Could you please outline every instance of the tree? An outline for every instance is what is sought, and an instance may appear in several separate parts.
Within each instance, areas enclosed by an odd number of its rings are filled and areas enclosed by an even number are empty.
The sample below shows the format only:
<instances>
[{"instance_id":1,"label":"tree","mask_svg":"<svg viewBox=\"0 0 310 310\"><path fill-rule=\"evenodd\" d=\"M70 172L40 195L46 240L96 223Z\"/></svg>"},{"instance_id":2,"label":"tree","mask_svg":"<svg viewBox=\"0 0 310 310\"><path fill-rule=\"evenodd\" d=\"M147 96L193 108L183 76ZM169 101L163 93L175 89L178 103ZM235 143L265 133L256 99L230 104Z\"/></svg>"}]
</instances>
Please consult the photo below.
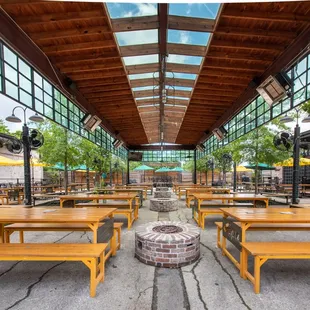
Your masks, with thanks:
<instances>
[{"instance_id":1,"label":"tree","mask_svg":"<svg viewBox=\"0 0 310 310\"><path fill-rule=\"evenodd\" d=\"M106 175L110 169L110 163L112 159L112 154L108 151L101 147L98 147L94 149L92 154L93 158L93 167L97 173L96 174L96 180L97 186L101 187L101 179L102 175L105 171Z\"/></svg>"},{"instance_id":2,"label":"tree","mask_svg":"<svg viewBox=\"0 0 310 310\"><path fill-rule=\"evenodd\" d=\"M40 160L50 165L62 164L64 167L64 182L65 192L67 195L68 189L68 169L70 166L73 167L80 164L79 159L79 137L75 134L60 126L50 121L46 121L38 126L38 128L44 136L44 142L43 146L38 149L40 156Z\"/></svg>"},{"instance_id":3,"label":"tree","mask_svg":"<svg viewBox=\"0 0 310 310\"><path fill-rule=\"evenodd\" d=\"M7 127L2 119L0 119L0 133L2 133L9 134L10 132L9 128Z\"/></svg>"},{"instance_id":4,"label":"tree","mask_svg":"<svg viewBox=\"0 0 310 310\"><path fill-rule=\"evenodd\" d=\"M227 156L227 155L232 157L231 152L232 154L232 150L230 146L231 145L228 145L221 148L216 149L212 154L212 155L214 158L215 166L219 171L219 181L221 181L221 170L223 173L223 178L224 184L226 181L226 173L231 170L232 160L230 160Z\"/></svg>"}]
</instances>

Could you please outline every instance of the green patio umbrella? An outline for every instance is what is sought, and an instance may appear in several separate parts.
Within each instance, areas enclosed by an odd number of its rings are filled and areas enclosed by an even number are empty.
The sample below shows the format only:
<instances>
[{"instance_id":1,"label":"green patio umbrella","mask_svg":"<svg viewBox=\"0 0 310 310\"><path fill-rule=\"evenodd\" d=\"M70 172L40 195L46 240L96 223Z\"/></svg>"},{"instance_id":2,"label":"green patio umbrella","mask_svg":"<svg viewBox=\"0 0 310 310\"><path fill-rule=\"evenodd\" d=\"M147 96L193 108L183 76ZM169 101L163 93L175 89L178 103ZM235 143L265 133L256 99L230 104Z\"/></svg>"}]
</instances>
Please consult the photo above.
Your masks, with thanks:
<instances>
[{"instance_id":1,"label":"green patio umbrella","mask_svg":"<svg viewBox=\"0 0 310 310\"><path fill-rule=\"evenodd\" d=\"M172 171L168 168L166 167L162 167L160 168L155 171L156 173L163 172L168 172Z\"/></svg>"},{"instance_id":2,"label":"green patio umbrella","mask_svg":"<svg viewBox=\"0 0 310 310\"><path fill-rule=\"evenodd\" d=\"M146 165L142 165L140 166L139 166L133 169L135 171L143 171L144 181L145 183L145 171L148 171L153 170L155 169L151 167Z\"/></svg>"},{"instance_id":3,"label":"green patio umbrella","mask_svg":"<svg viewBox=\"0 0 310 310\"><path fill-rule=\"evenodd\" d=\"M275 170L276 168L263 163L259 163L257 168L259 169L257 170ZM256 170L254 169L256 169L256 165L245 165L244 167L248 169Z\"/></svg>"}]
</instances>

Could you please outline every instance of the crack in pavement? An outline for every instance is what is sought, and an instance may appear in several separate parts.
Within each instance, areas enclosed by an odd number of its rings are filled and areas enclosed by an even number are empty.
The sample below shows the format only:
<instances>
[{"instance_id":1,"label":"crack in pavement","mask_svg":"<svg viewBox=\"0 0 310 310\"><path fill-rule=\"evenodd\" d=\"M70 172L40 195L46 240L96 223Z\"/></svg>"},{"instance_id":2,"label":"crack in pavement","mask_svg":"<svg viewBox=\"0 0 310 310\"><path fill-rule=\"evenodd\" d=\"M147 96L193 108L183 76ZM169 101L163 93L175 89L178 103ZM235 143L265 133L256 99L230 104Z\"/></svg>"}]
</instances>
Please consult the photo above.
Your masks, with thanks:
<instances>
[{"instance_id":1,"label":"crack in pavement","mask_svg":"<svg viewBox=\"0 0 310 310\"><path fill-rule=\"evenodd\" d=\"M136 301L136 304L134 310L138 309L137 308L137 304L142 295L143 294L148 290L154 287L152 286L151 286L147 288L142 291L140 291L138 297Z\"/></svg>"},{"instance_id":2,"label":"crack in pavement","mask_svg":"<svg viewBox=\"0 0 310 310\"><path fill-rule=\"evenodd\" d=\"M153 288L152 305L151 310L157 310L158 308L158 285L157 281L158 273L158 267L155 267L154 273L153 284Z\"/></svg>"},{"instance_id":3,"label":"crack in pavement","mask_svg":"<svg viewBox=\"0 0 310 310\"><path fill-rule=\"evenodd\" d=\"M0 274L0 277L4 276L6 274L14 268L16 268L14 267L22 261L17 261L19 262L14 263L9 269Z\"/></svg>"},{"instance_id":4,"label":"crack in pavement","mask_svg":"<svg viewBox=\"0 0 310 310\"><path fill-rule=\"evenodd\" d=\"M71 234L75 232L73 231L69 233L59 239L52 243L56 243L62 240Z\"/></svg>"},{"instance_id":5,"label":"crack in pavement","mask_svg":"<svg viewBox=\"0 0 310 310\"><path fill-rule=\"evenodd\" d=\"M222 264L216 255L215 251L210 248L206 245L204 243L200 242L200 244L210 251L212 254L215 260L220 266L223 271L227 274L231 281L235 289L235 290L239 297L242 303L247 309L252 310L247 304L241 294L237 285L232 276Z\"/></svg>"},{"instance_id":6,"label":"crack in pavement","mask_svg":"<svg viewBox=\"0 0 310 310\"><path fill-rule=\"evenodd\" d=\"M57 264L53 266L46 271L40 276L38 280L27 287L27 291L26 296L25 296L17 301L12 305L5 309L6 310L7 310L11 309L19 304L23 301L27 299L30 295L34 286L41 282L46 274L47 274L53 269L66 262L64 261L62 262Z\"/></svg>"},{"instance_id":7,"label":"crack in pavement","mask_svg":"<svg viewBox=\"0 0 310 310\"><path fill-rule=\"evenodd\" d=\"M193 267L190 272L193 274L194 279L196 282L197 289L199 300L200 298L201 303L202 303L205 310L209 310L208 309L206 302L203 299L200 286L200 283L194 270L195 270L195 269L199 264L203 258L204 257L200 257L197 261Z\"/></svg>"},{"instance_id":8,"label":"crack in pavement","mask_svg":"<svg viewBox=\"0 0 310 310\"><path fill-rule=\"evenodd\" d=\"M190 304L188 295L183 275L182 270L183 269L179 268L179 275L181 280L181 284L183 293L183 305L184 309L189 310L190 310Z\"/></svg>"}]
</instances>

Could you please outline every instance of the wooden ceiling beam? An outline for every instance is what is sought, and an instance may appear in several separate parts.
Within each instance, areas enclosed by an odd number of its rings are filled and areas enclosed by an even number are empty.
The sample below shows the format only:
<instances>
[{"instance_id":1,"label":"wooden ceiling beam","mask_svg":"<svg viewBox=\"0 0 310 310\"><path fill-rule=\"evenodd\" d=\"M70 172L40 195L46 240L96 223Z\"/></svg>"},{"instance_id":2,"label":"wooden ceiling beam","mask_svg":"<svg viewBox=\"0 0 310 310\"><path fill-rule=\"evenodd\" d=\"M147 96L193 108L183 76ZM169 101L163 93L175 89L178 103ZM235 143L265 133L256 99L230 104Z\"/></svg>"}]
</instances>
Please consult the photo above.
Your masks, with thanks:
<instances>
[{"instance_id":1,"label":"wooden ceiling beam","mask_svg":"<svg viewBox=\"0 0 310 310\"><path fill-rule=\"evenodd\" d=\"M43 25L49 23L53 23L67 21L71 21L90 20L95 18L99 18L106 19L100 10L90 10L86 11L66 12L58 12L46 14L33 15L21 16L17 16L13 19L21 26L26 26Z\"/></svg>"},{"instance_id":2,"label":"wooden ceiling beam","mask_svg":"<svg viewBox=\"0 0 310 310\"><path fill-rule=\"evenodd\" d=\"M253 29L253 28L231 27L225 27L221 26L217 28L216 32L217 34L221 34L245 37L249 37L270 38L277 38L286 39L290 40L296 38L296 33L294 32L275 30L263 29L257 28Z\"/></svg>"},{"instance_id":3,"label":"wooden ceiling beam","mask_svg":"<svg viewBox=\"0 0 310 310\"><path fill-rule=\"evenodd\" d=\"M305 12L306 14L304 15L292 13L282 12L273 12L267 11L269 12L259 11L244 11L233 9L229 9L222 12L221 17L222 18L242 19L249 20L263 21L275 23L273 22L290 22L294 23L301 22L305 22L310 23L310 15Z\"/></svg>"},{"instance_id":4,"label":"wooden ceiling beam","mask_svg":"<svg viewBox=\"0 0 310 310\"><path fill-rule=\"evenodd\" d=\"M144 79L138 79L130 80L130 84L132 88L141 87L150 86L154 86L155 81L154 80L153 78L146 78Z\"/></svg>"},{"instance_id":5,"label":"wooden ceiling beam","mask_svg":"<svg viewBox=\"0 0 310 310\"><path fill-rule=\"evenodd\" d=\"M219 62L205 61L203 68L219 69L226 70L246 71L263 72L266 68L267 67L261 64L248 64L240 62L236 62L232 63L232 62L221 61Z\"/></svg>"},{"instance_id":6,"label":"wooden ceiling beam","mask_svg":"<svg viewBox=\"0 0 310 310\"><path fill-rule=\"evenodd\" d=\"M209 84L199 83L199 80L198 83L196 85L195 89L204 90L209 90L213 91L221 89L220 90L224 92L225 92L229 91L238 93L239 94L243 89L244 91L244 86L235 86L237 85L231 86L227 85L223 85L219 88L220 87L216 84Z\"/></svg>"},{"instance_id":7,"label":"wooden ceiling beam","mask_svg":"<svg viewBox=\"0 0 310 310\"><path fill-rule=\"evenodd\" d=\"M126 74L123 69L124 68L120 68L118 69L111 70L107 70L101 71L103 70L97 70L100 72L81 73L74 73L69 76L73 81L91 80L98 79L112 77L118 77L125 76Z\"/></svg>"},{"instance_id":8,"label":"wooden ceiling beam","mask_svg":"<svg viewBox=\"0 0 310 310\"><path fill-rule=\"evenodd\" d=\"M194 87L195 83L195 80L191 79L173 78L166 78L166 85L178 86L183 87Z\"/></svg>"},{"instance_id":9,"label":"wooden ceiling beam","mask_svg":"<svg viewBox=\"0 0 310 310\"><path fill-rule=\"evenodd\" d=\"M67 52L72 52L77 51L80 53L81 51L97 49L98 48L109 48L114 47L116 46L114 40L101 40L103 41L86 42L82 43L68 44L59 45L43 46L42 49L45 53L46 54L50 56L56 56L60 53Z\"/></svg>"},{"instance_id":10,"label":"wooden ceiling beam","mask_svg":"<svg viewBox=\"0 0 310 310\"><path fill-rule=\"evenodd\" d=\"M194 93L192 99L193 101L195 97L195 100L199 99L203 99L204 101L213 100L211 101L228 102L232 102L233 99L232 99L228 97L222 96L218 96L212 95L214 96L209 96L204 94L196 93ZM190 108L192 105L192 101L190 104Z\"/></svg>"},{"instance_id":11,"label":"wooden ceiling beam","mask_svg":"<svg viewBox=\"0 0 310 310\"><path fill-rule=\"evenodd\" d=\"M122 32L131 31L146 30L155 29L159 28L158 15L153 15L155 16L147 16L131 17L112 19L112 26L113 32Z\"/></svg>"},{"instance_id":12,"label":"wooden ceiling beam","mask_svg":"<svg viewBox=\"0 0 310 310\"><path fill-rule=\"evenodd\" d=\"M179 97L190 98L191 95L191 91L176 90L174 91L171 89L167 89L167 96L172 96Z\"/></svg>"},{"instance_id":13,"label":"wooden ceiling beam","mask_svg":"<svg viewBox=\"0 0 310 310\"><path fill-rule=\"evenodd\" d=\"M153 63L149 64L131 65L125 67L128 75L135 74L147 73L158 72L159 66L159 64L157 63Z\"/></svg>"},{"instance_id":14,"label":"wooden ceiling beam","mask_svg":"<svg viewBox=\"0 0 310 310\"><path fill-rule=\"evenodd\" d=\"M111 52L107 52L103 51L101 52L97 52L90 54L88 54L80 53L76 55L72 55L52 56L50 57L51 61L52 61L58 65L62 64L77 63L81 63L90 61L94 60L99 61L101 60L104 61L108 59L115 58L120 58L119 54L115 51Z\"/></svg>"},{"instance_id":15,"label":"wooden ceiling beam","mask_svg":"<svg viewBox=\"0 0 310 310\"><path fill-rule=\"evenodd\" d=\"M239 80L243 80L247 81L255 75L254 73L250 72L240 71L242 72L235 70L224 70L222 69L212 70L212 68L207 68L203 70L202 70L199 77L198 81L201 81L201 78L203 81L203 78L208 77L230 78L238 78Z\"/></svg>"},{"instance_id":16,"label":"wooden ceiling beam","mask_svg":"<svg viewBox=\"0 0 310 310\"><path fill-rule=\"evenodd\" d=\"M182 73L197 74L199 73L200 66L198 65L193 65L174 63L167 63L167 71Z\"/></svg>"},{"instance_id":17,"label":"wooden ceiling beam","mask_svg":"<svg viewBox=\"0 0 310 310\"><path fill-rule=\"evenodd\" d=\"M115 104L117 104L117 100L130 100L127 98L131 98L130 95L121 95L116 98L115 98L114 94L113 96L109 96L99 97L89 98L89 101L92 103L100 103L104 104L106 102L115 101ZM134 105L133 105L134 107L136 106Z\"/></svg>"},{"instance_id":18,"label":"wooden ceiling beam","mask_svg":"<svg viewBox=\"0 0 310 310\"><path fill-rule=\"evenodd\" d=\"M80 88L89 87L102 86L106 87L108 85L122 84L127 82L126 76L121 76L123 77L97 78L96 80L86 81L87 80L78 82L78 87Z\"/></svg>"},{"instance_id":19,"label":"wooden ceiling beam","mask_svg":"<svg viewBox=\"0 0 310 310\"><path fill-rule=\"evenodd\" d=\"M88 99L93 98L102 98L104 99L108 97L115 97L116 101L117 100L119 96L125 95L129 95L131 94L131 90L129 89L125 90L117 90L106 92L100 92L90 93L86 95L85 95Z\"/></svg>"},{"instance_id":20,"label":"wooden ceiling beam","mask_svg":"<svg viewBox=\"0 0 310 310\"><path fill-rule=\"evenodd\" d=\"M247 41L240 42L232 40L223 40L213 39L212 42L212 47L222 48L237 49L253 50L272 51L279 52L284 50L286 46L279 44L261 43L245 42Z\"/></svg>"},{"instance_id":21,"label":"wooden ceiling beam","mask_svg":"<svg viewBox=\"0 0 310 310\"><path fill-rule=\"evenodd\" d=\"M147 97L158 96L159 94L158 89L156 90L150 90L138 91L134 91L133 94L135 98L140 98Z\"/></svg>"},{"instance_id":22,"label":"wooden ceiling beam","mask_svg":"<svg viewBox=\"0 0 310 310\"><path fill-rule=\"evenodd\" d=\"M155 44L151 44L133 45L121 46L119 47L120 53L122 57L136 56L147 55L158 54L159 52L159 48L158 43L153 43Z\"/></svg>"},{"instance_id":23,"label":"wooden ceiling beam","mask_svg":"<svg viewBox=\"0 0 310 310\"><path fill-rule=\"evenodd\" d=\"M217 89L209 90L211 89L201 89L198 87L196 87L193 93L193 97L195 93L197 95L199 94L208 96L221 96L230 97L234 98L238 96L240 92L234 92L223 90L217 91Z\"/></svg>"},{"instance_id":24,"label":"wooden ceiling beam","mask_svg":"<svg viewBox=\"0 0 310 310\"><path fill-rule=\"evenodd\" d=\"M245 87L248 85L249 81L243 81L239 79L224 79L216 77L202 76L200 76L198 82L201 84L208 84L212 83L213 84L224 85L228 85L233 86L233 85L241 87Z\"/></svg>"},{"instance_id":25,"label":"wooden ceiling beam","mask_svg":"<svg viewBox=\"0 0 310 310\"><path fill-rule=\"evenodd\" d=\"M59 39L71 37L82 37L92 35L100 35L110 33L112 32L108 26L90 26L90 27L61 30L53 31L28 32L28 34L31 38L32 39L36 41L44 41L54 39Z\"/></svg>"},{"instance_id":26,"label":"wooden ceiling beam","mask_svg":"<svg viewBox=\"0 0 310 310\"><path fill-rule=\"evenodd\" d=\"M276 56L270 55L266 55L265 53L262 57L262 55L256 55L252 53L251 54L247 52L245 53L239 52L239 51L234 53L228 52L221 52L212 50L212 46L211 45L211 49L205 58L205 62L209 60L215 59L236 60L245 61L269 63L269 62L274 60Z\"/></svg>"},{"instance_id":27,"label":"wooden ceiling beam","mask_svg":"<svg viewBox=\"0 0 310 310\"><path fill-rule=\"evenodd\" d=\"M181 16L173 15L169 15L168 18L168 29L181 30L187 31L208 32L214 32L215 20L211 19L200 18L190 17Z\"/></svg>"},{"instance_id":28,"label":"wooden ceiling beam","mask_svg":"<svg viewBox=\"0 0 310 310\"><path fill-rule=\"evenodd\" d=\"M196 45L182 44L172 43L168 43L167 46L169 53L170 54L174 54L191 56L195 56L204 57L206 52L206 47L204 46Z\"/></svg>"},{"instance_id":29,"label":"wooden ceiling beam","mask_svg":"<svg viewBox=\"0 0 310 310\"><path fill-rule=\"evenodd\" d=\"M108 85L92 87L79 87L79 88L85 95L93 93L103 92L107 92L115 90L125 90L129 89L128 83L121 83L123 84Z\"/></svg>"},{"instance_id":30,"label":"wooden ceiling beam","mask_svg":"<svg viewBox=\"0 0 310 310\"><path fill-rule=\"evenodd\" d=\"M72 65L60 66L59 67L62 73L69 75L75 73L84 73L82 72L88 73L88 72L101 70L101 71L117 69L118 68L123 68L123 65L121 61L117 60L118 61L111 61L107 63L106 62L102 62L99 64L85 64L81 66L76 65Z\"/></svg>"}]
</instances>

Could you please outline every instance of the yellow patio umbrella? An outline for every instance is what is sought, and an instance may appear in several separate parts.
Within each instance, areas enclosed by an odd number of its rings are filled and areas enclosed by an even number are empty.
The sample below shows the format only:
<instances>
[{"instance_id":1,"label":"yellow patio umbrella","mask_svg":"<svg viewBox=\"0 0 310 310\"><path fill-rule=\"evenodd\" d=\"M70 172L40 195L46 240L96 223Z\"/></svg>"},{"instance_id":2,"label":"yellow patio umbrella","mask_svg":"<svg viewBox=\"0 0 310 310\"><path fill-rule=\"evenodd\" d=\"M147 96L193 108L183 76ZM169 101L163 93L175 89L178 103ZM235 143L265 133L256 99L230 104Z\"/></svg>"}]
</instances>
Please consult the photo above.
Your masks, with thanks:
<instances>
[{"instance_id":1,"label":"yellow patio umbrella","mask_svg":"<svg viewBox=\"0 0 310 310\"><path fill-rule=\"evenodd\" d=\"M274 166L279 166L292 167L293 165L293 158L289 158L289 159L283 161L275 164ZM302 166L310 165L310 159L306 158L300 158L299 165Z\"/></svg>"},{"instance_id":2,"label":"yellow patio umbrella","mask_svg":"<svg viewBox=\"0 0 310 310\"><path fill-rule=\"evenodd\" d=\"M21 165L17 162L19 162L18 160L14 160L4 156L0 156L0 166L16 166Z\"/></svg>"},{"instance_id":3,"label":"yellow patio umbrella","mask_svg":"<svg viewBox=\"0 0 310 310\"><path fill-rule=\"evenodd\" d=\"M248 169L243 166L237 166L236 169L237 172L252 172L252 170L250 169Z\"/></svg>"}]
</instances>

